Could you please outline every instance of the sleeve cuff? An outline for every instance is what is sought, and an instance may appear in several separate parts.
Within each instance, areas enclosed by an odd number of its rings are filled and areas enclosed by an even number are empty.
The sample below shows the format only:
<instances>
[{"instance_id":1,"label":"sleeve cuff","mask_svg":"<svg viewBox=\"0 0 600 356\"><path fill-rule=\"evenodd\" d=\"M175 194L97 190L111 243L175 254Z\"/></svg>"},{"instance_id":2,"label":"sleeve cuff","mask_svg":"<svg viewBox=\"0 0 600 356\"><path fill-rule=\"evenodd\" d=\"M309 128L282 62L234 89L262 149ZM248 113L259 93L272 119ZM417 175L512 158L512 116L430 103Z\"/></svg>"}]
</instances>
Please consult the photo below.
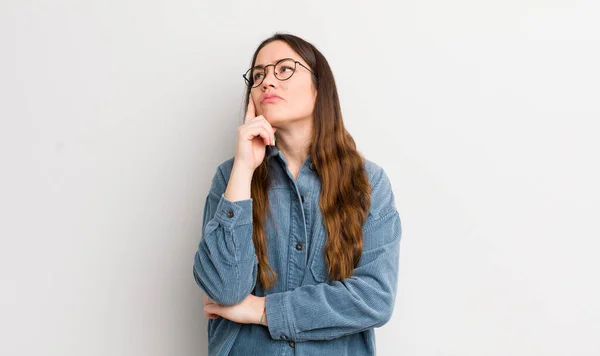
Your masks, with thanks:
<instances>
[{"instance_id":1,"label":"sleeve cuff","mask_svg":"<svg viewBox=\"0 0 600 356\"><path fill-rule=\"evenodd\" d=\"M252 198L233 202L227 199L222 193L216 209L215 218L221 225L229 229L237 225L252 224Z\"/></svg>"},{"instance_id":2,"label":"sleeve cuff","mask_svg":"<svg viewBox=\"0 0 600 356\"><path fill-rule=\"evenodd\" d=\"M272 339L279 340L295 340L296 336L293 329L290 324L290 316L288 312L291 308L288 308L289 299L287 298L288 294L284 292L282 293L274 293L266 295L266 312L268 325L268 329Z\"/></svg>"}]
</instances>

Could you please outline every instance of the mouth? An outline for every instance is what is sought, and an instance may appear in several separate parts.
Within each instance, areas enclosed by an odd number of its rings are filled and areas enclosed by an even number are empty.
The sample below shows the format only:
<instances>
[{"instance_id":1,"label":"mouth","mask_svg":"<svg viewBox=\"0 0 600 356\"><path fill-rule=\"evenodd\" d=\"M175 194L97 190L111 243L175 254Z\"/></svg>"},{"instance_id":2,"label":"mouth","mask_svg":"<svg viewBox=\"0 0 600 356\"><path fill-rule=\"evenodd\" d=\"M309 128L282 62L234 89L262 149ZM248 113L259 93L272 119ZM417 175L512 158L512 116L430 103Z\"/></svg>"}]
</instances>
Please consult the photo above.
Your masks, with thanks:
<instances>
[{"instance_id":1,"label":"mouth","mask_svg":"<svg viewBox=\"0 0 600 356\"><path fill-rule=\"evenodd\" d=\"M276 102L283 99L279 98L281 97L275 96L269 96L271 97L266 97L260 102L263 103L271 103Z\"/></svg>"}]
</instances>

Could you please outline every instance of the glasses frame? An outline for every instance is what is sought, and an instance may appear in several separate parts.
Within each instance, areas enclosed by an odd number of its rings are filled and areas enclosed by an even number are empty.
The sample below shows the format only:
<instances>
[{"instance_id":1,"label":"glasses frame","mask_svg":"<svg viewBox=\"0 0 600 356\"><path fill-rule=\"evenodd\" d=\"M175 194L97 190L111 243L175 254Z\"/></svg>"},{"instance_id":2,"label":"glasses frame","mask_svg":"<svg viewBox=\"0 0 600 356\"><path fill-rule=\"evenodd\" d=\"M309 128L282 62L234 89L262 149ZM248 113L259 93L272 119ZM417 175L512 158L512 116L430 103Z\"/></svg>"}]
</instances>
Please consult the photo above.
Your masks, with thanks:
<instances>
[{"instance_id":1,"label":"glasses frame","mask_svg":"<svg viewBox=\"0 0 600 356\"><path fill-rule=\"evenodd\" d=\"M261 68L253 67L249 69L242 75L245 81L247 86L251 88L256 88L262 84L267 75L267 67L272 66L275 68L279 64L284 61L294 61L294 68L293 72L289 77L285 79L281 79L277 76L277 72L274 70L274 77L280 81L284 81L289 79L295 74L296 70L298 64L306 69L316 78L316 74L309 68L300 62L292 58L284 58L279 60L274 64L269 64ZM250 72L254 69L263 69L263 77L259 84L254 83L250 87L250 79L245 76Z\"/></svg>"}]
</instances>

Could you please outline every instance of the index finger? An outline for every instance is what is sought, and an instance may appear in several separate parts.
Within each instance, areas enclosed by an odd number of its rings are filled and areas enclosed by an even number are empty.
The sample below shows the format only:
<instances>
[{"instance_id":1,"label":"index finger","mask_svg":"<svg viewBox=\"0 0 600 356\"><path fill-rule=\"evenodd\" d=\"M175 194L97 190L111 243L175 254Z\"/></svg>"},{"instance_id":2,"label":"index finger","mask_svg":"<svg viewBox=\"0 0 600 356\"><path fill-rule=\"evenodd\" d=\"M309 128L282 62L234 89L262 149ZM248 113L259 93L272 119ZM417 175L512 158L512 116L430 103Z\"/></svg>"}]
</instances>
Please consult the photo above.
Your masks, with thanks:
<instances>
[{"instance_id":1,"label":"index finger","mask_svg":"<svg viewBox=\"0 0 600 356\"><path fill-rule=\"evenodd\" d=\"M246 113L244 122L246 122L256 117L255 106L252 98L252 94L250 94L249 99L249 101Z\"/></svg>"}]
</instances>

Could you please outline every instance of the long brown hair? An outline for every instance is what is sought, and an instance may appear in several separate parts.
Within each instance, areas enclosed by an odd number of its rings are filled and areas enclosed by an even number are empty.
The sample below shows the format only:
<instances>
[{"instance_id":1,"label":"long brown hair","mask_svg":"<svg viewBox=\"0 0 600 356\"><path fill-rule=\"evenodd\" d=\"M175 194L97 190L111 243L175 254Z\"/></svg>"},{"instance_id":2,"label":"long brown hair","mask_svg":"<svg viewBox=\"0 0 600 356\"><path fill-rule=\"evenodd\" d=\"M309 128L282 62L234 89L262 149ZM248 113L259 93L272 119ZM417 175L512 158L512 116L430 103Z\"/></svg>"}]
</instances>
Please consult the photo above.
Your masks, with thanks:
<instances>
[{"instance_id":1,"label":"long brown hair","mask_svg":"<svg viewBox=\"0 0 600 356\"><path fill-rule=\"evenodd\" d=\"M333 280L340 280L350 277L360 258L363 247L363 233L362 226L368 215L371 203L370 197L371 189L364 167L364 157L358 152L353 138L344 127L338 94L333 74L327 60L315 46L295 35L277 33L262 42L253 55L251 67L255 65L256 58L260 50L269 43L278 40L287 43L313 69L313 84L317 92L317 96L313 113L314 121L310 151L311 160L321 181L320 208L326 230L325 258L328 268L328 277ZM267 171L267 157L254 172L251 184L251 196L253 200L253 241L258 260L258 281L264 290L272 288L277 280L277 275L268 263L267 250L264 228L265 218L269 209L268 192L270 181ZM245 107L247 107L251 88L247 88Z\"/></svg>"}]
</instances>

